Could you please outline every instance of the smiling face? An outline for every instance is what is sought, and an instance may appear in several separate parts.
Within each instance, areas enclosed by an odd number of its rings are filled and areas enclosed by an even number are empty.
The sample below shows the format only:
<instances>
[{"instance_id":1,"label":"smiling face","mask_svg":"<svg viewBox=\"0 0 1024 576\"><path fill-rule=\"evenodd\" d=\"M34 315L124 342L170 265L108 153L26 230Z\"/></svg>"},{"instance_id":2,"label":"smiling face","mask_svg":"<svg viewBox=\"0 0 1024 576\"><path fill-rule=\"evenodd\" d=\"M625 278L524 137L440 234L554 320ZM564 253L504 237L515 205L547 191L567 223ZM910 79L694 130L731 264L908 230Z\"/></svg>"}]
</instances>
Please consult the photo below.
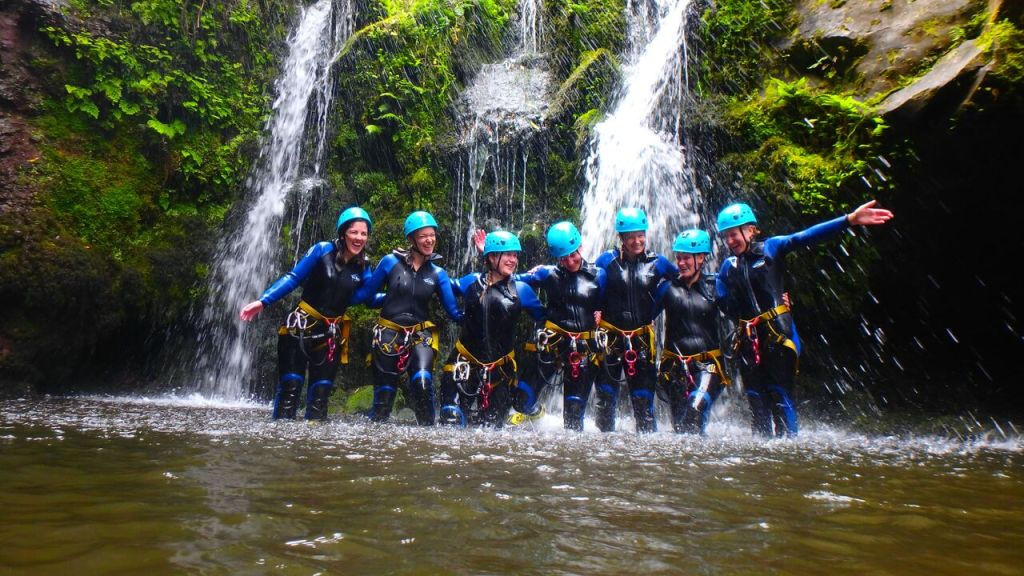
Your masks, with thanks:
<instances>
[{"instance_id":1,"label":"smiling face","mask_svg":"<svg viewBox=\"0 0 1024 576\"><path fill-rule=\"evenodd\" d=\"M583 260L578 250L566 256L561 257L558 261L559 265L568 271L574 273L580 270Z\"/></svg>"},{"instance_id":2,"label":"smiling face","mask_svg":"<svg viewBox=\"0 0 1024 576\"><path fill-rule=\"evenodd\" d=\"M342 236L345 248L346 256L351 257L359 255L365 248L369 234L368 224L362 220L356 220L349 225L343 232Z\"/></svg>"},{"instance_id":3,"label":"smiling face","mask_svg":"<svg viewBox=\"0 0 1024 576\"><path fill-rule=\"evenodd\" d=\"M493 253L488 255L488 262L491 270L503 278L510 276L515 273L518 265L518 252L503 252L499 253Z\"/></svg>"},{"instance_id":4,"label":"smiling face","mask_svg":"<svg viewBox=\"0 0 1024 576\"><path fill-rule=\"evenodd\" d=\"M687 282L692 282L697 276L705 261L705 254L695 254L680 252L675 252L675 258L679 272L680 278Z\"/></svg>"},{"instance_id":5,"label":"smiling face","mask_svg":"<svg viewBox=\"0 0 1024 576\"><path fill-rule=\"evenodd\" d=\"M646 246L646 231L634 231L632 232L625 232L620 234L624 254L629 257L635 257L644 253Z\"/></svg>"},{"instance_id":6,"label":"smiling face","mask_svg":"<svg viewBox=\"0 0 1024 576\"><path fill-rule=\"evenodd\" d=\"M436 230L432 227L426 227L415 231L411 234L411 238L413 245L417 251L425 256L428 256L433 253L436 242Z\"/></svg>"},{"instance_id":7,"label":"smiling face","mask_svg":"<svg viewBox=\"0 0 1024 576\"><path fill-rule=\"evenodd\" d=\"M721 232L722 237L732 254L737 256L745 252L749 246L750 240L756 232L756 227L750 223L745 225L729 228Z\"/></svg>"}]
</instances>

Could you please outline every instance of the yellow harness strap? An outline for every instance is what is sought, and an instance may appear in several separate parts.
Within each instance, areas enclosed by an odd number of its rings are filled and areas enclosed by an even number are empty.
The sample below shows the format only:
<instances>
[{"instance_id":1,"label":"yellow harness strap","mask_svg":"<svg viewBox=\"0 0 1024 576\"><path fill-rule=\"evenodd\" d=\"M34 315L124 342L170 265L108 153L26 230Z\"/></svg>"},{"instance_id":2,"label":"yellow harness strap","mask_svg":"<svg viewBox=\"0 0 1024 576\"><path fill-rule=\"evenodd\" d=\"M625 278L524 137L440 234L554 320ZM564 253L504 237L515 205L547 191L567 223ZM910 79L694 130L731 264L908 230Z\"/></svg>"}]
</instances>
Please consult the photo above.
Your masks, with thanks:
<instances>
[{"instance_id":1,"label":"yellow harness strap","mask_svg":"<svg viewBox=\"0 0 1024 576\"><path fill-rule=\"evenodd\" d=\"M348 358L350 329L351 319L346 315L335 317L326 317L305 301L301 300L296 308L301 310L316 320L329 326L341 323L340 348L340 360L341 364L348 364ZM280 335L288 335L290 332L287 326L280 326L278 333ZM327 344L323 344L314 349L318 350L322 348Z\"/></svg>"},{"instance_id":2,"label":"yellow harness strap","mask_svg":"<svg viewBox=\"0 0 1024 576\"><path fill-rule=\"evenodd\" d=\"M461 342L457 340L455 344L456 350L460 356L466 359L470 363L484 368L489 371L511 362L513 373L508 382L514 382L517 369L517 364L515 360L515 349L504 356L493 362L487 363L481 362L470 353ZM445 364L442 371L454 373L454 364Z\"/></svg>"},{"instance_id":3,"label":"yellow harness strap","mask_svg":"<svg viewBox=\"0 0 1024 576\"><path fill-rule=\"evenodd\" d=\"M655 338L654 330L652 324L648 324L634 330L623 330L604 320L601 320L599 326L605 329L618 334L624 337L631 337L639 333L643 333L647 338L649 350L654 350L655 348L654 344Z\"/></svg>"},{"instance_id":4,"label":"yellow harness strap","mask_svg":"<svg viewBox=\"0 0 1024 576\"><path fill-rule=\"evenodd\" d=\"M434 349L435 353L439 353L439 329L432 321L426 321L410 326L403 326L382 317L378 317L377 322L378 325L396 332L404 332L415 333L425 330L429 330L431 334L431 347Z\"/></svg>"},{"instance_id":5,"label":"yellow harness strap","mask_svg":"<svg viewBox=\"0 0 1024 576\"><path fill-rule=\"evenodd\" d=\"M662 350L663 357L662 362L664 362L665 357L683 363L690 361L704 363L713 362L724 385L730 385L731 381L723 366L721 361L722 353L721 349L716 349L705 351L692 355L680 355L667 349Z\"/></svg>"},{"instance_id":6,"label":"yellow harness strap","mask_svg":"<svg viewBox=\"0 0 1024 576\"><path fill-rule=\"evenodd\" d=\"M773 340L787 348L791 349L797 356L797 373L799 370L799 354L795 343L788 337L780 333L771 322L778 317L791 311L788 305L781 304L749 320L741 319L737 329L741 330L752 324L756 326L763 321L767 321L767 326Z\"/></svg>"},{"instance_id":7,"label":"yellow harness strap","mask_svg":"<svg viewBox=\"0 0 1024 576\"><path fill-rule=\"evenodd\" d=\"M581 339L589 339L593 337L593 333L589 331L581 332L570 332L560 327L549 320L545 321L544 328L558 334L569 338Z\"/></svg>"}]
</instances>

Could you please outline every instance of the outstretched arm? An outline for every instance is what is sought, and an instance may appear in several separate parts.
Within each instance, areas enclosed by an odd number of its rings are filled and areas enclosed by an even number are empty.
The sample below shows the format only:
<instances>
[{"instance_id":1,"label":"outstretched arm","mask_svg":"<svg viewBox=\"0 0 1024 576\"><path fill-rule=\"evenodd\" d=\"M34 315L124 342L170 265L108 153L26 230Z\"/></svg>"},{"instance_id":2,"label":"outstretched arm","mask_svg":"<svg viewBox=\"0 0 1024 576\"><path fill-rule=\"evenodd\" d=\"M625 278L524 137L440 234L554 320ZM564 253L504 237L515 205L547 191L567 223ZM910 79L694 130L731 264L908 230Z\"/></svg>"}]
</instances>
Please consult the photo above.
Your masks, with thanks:
<instances>
[{"instance_id":1,"label":"outstretched arm","mask_svg":"<svg viewBox=\"0 0 1024 576\"><path fill-rule=\"evenodd\" d=\"M382 259L369 277L365 279L360 288L356 291L355 301L360 302L372 302L385 283L387 278L394 266L398 261L397 257L390 253Z\"/></svg>"},{"instance_id":2,"label":"outstretched arm","mask_svg":"<svg viewBox=\"0 0 1024 576\"><path fill-rule=\"evenodd\" d=\"M272 284L257 301L250 302L240 311L240 318L245 321L249 321L253 319L266 307L286 296L306 279L317 264L321 257L334 251L334 244L330 242L320 242L310 248L304 256L296 264L294 268Z\"/></svg>"},{"instance_id":3,"label":"outstretched arm","mask_svg":"<svg viewBox=\"0 0 1024 576\"><path fill-rule=\"evenodd\" d=\"M893 213L887 209L875 208L878 200L871 200L871 201L859 207L853 212L847 215L848 222L852 225L881 225L893 218Z\"/></svg>"}]
</instances>

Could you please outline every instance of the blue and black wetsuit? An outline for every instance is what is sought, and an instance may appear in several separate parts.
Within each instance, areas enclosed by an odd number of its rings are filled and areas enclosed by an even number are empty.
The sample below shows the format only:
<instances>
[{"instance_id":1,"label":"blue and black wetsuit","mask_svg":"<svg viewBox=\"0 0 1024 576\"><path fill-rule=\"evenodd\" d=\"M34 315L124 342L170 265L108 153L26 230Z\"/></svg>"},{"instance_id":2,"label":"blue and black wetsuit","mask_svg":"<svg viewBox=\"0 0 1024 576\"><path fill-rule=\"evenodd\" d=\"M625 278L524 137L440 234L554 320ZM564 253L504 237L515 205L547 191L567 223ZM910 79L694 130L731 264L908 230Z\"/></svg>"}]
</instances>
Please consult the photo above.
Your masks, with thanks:
<instances>
[{"instance_id":1,"label":"blue and black wetsuit","mask_svg":"<svg viewBox=\"0 0 1024 576\"><path fill-rule=\"evenodd\" d=\"M448 273L434 262L442 258L434 253L415 271L410 263L408 254L402 250L396 250L391 254L384 257L359 292L359 298L368 299L386 286L381 313L374 330L373 340L374 398L369 416L372 421L385 421L390 417L401 374L408 374L407 397L420 425L433 425L435 417L432 369L434 357L439 347L439 330L428 318L429 304L434 294L438 295L447 314L458 323L462 320L462 314L457 305Z\"/></svg>"},{"instance_id":2,"label":"blue and black wetsuit","mask_svg":"<svg viewBox=\"0 0 1024 576\"><path fill-rule=\"evenodd\" d=\"M335 242L320 242L309 249L292 270L273 283L259 299L266 308L301 285L303 290L301 302L288 316L279 330L278 347L279 385L274 399L273 418L295 418L299 398L305 374L309 375L305 417L311 419L326 419L328 401L339 364L347 362L348 319L343 315L350 305L361 302L356 295L358 289L370 276L370 265L362 254L348 262L342 262L339 257L343 252Z\"/></svg>"},{"instance_id":3,"label":"blue and black wetsuit","mask_svg":"<svg viewBox=\"0 0 1024 576\"><path fill-rule=\"evenodd\" d=\"M738 322L739 367L752 412L752 428L756 434L768 436L775 435L795 435L798 430L797 414L792 394L801 346L791 312L784 302L785 256L793 250L819 243L836 236L849 227L847 216L842 216L795 234L771 237L761 242L752 242L744 253L727 258L719 271L716 287L718 304L727 317Z\"/></svg>"},{"instance_id":4,"label":"blue and black wetsuit","mask_svg":"<svg viewBox=\"0 0 1024 576\"><path fill-rule=\"evenodd\" d=\"M667 396L671 408L673 427L676 432L703 434L709 417L712 404L722 390L724 372L721 345L723 339L721 315L715 302L715 278L701 274L692 286L678 277L661 283L655 295L655 316L665 311L665 336L660 371L660 383Z\"/></svg>"},{"instance_id":5,"label":"blue and black wetsuit","mask_svg":"<svg viewBox=\"0 0 1024 576\"><path fill-rule=\"evenodd\" d=\"M441 391L441 422L452 424L483 424L500 428L504 425L511 401L511 386L517 382L517 368L515 358L516 324L523 309L535 320L544 319L545 311L532 288L525 283L509 278L488 286L486 274L474 273L461 278L457 283L457 291L462 295L465 308L465 314L458 340L445 365Z\"/></svg>"},{"instance_id":6,"label":"blue and black wetsuit","mask_svg":"<svg viewBox=\"0 0 1024 576\"><path fill-rule=\"evenodd\" d=\"M625 381L628 385L638 432L655 432L654 406L656 377L653 322L654 314L654 295L660 280L675 277L678 269L665 257L648 252L633 258L628 258L615 249L602 254L594 264L607 272L605 300L601 327L608 331L608 342L598 379L597 394L598 403L597 425L603 431L614 431L616 404L620 383Z\"/></svg>"},{"instance_id":7,"label":"blue and black wetsuit","mask_svg":"<svg viewBox=\"0 0 1024 576\"><path fill-rule=\"evenodd\" d=\"M571 272L560 266L541 266L536 271L516 277L542 292L546 300L548 318L543 329L538 332L537 342L527 345L527 350L535 349L537 353L526 355L513 401L516 410L525 414L533 413L544 387L560 374L563 387L563 422L566 429L582 431L585 406L598 371L599 353L594 337L597 326L594 313L602 309L606 282L605 270L584 262L578 272Z\"/></svg>"}]
</instances>

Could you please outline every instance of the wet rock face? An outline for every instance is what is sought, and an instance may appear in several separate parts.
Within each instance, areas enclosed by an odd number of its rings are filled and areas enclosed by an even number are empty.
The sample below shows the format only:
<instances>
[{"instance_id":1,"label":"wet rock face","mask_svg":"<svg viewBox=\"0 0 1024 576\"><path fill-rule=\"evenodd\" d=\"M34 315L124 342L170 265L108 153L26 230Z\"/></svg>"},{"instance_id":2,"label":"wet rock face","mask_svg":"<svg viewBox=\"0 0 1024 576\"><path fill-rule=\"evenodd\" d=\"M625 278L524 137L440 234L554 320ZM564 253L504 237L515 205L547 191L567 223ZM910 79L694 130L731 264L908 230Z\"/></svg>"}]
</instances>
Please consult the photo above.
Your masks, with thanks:
<instances>
[{"instance_id":1,"label":"wet rock face","mask_svg":"<svg viewBox=\"0 0 1024 576\"><path fill-rule=\"evenodd\" d=\"M922 63L945 52L952 44L957 28L967 25L975 14L987 8L989 0L871 0L847 1L797 0L796 9L801 21L797 31L782 47L790 52L794 63L826 75L849 75L854 82L860 85L858 91L867 96L890 90L898 86L902 78L916 75Z\"/></svg>"}]
</instances>

